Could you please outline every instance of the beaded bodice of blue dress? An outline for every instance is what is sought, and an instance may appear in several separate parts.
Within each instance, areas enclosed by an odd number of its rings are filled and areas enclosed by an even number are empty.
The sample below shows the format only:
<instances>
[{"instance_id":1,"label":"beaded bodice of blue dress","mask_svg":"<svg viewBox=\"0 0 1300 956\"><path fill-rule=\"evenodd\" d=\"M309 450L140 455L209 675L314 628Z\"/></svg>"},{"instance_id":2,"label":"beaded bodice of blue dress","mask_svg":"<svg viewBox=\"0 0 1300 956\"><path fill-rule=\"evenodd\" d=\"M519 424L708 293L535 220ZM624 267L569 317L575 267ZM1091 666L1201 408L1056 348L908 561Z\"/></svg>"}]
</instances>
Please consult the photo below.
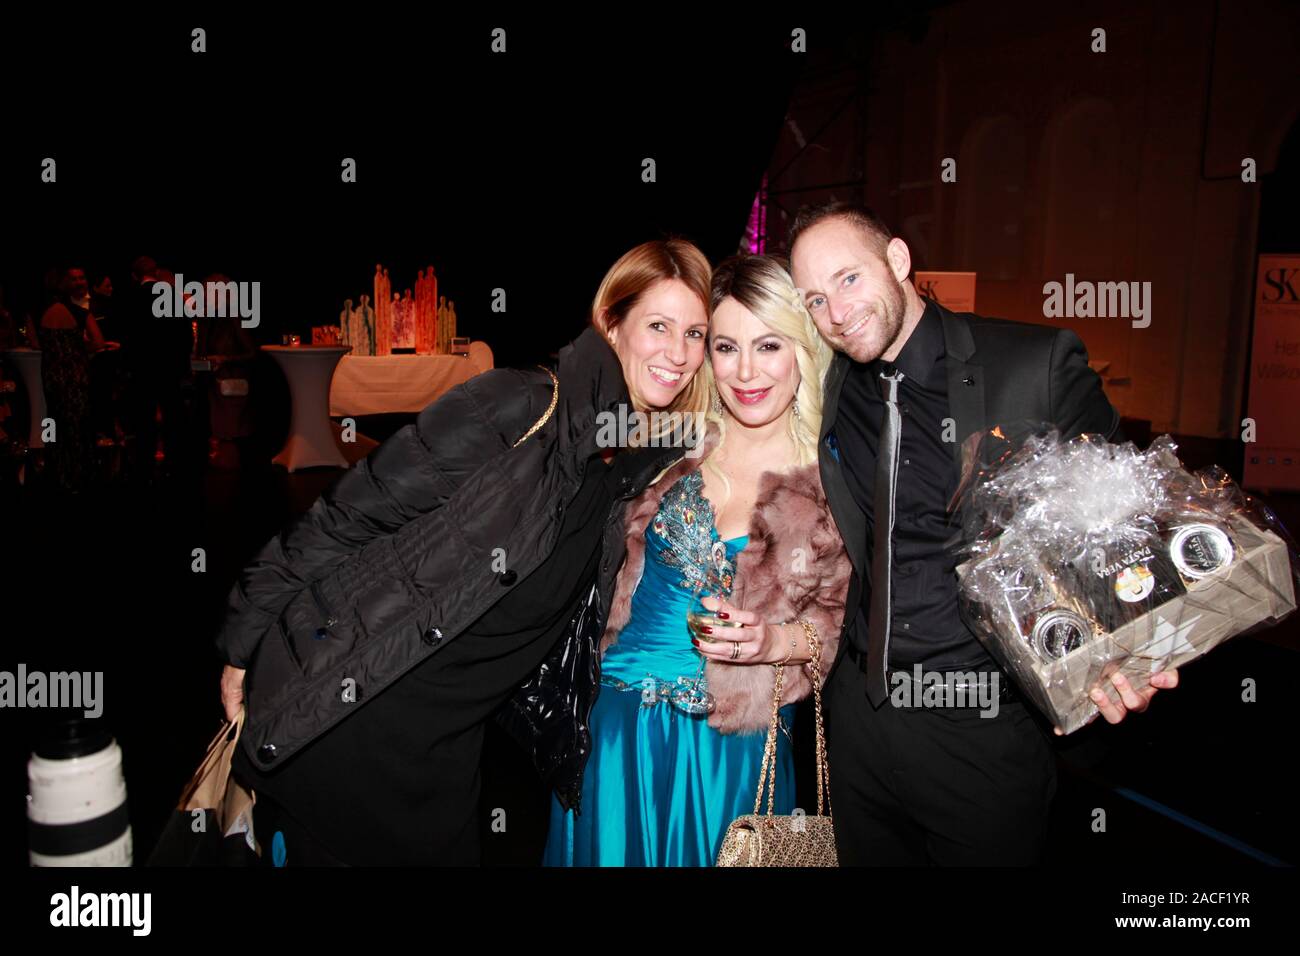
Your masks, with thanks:
<instances>
[{"instance_id":1,"label":"beaded bodice of blue dress","mask_svg":"<svg viewBox=\"0 0 1300 956\"><path fill-rule=\"evenodd\" d=\"M666 495L646 532L645 571L633 597L628 628L607 653L602 663L602 683L622 691L635 683L644 694L654 693L670 703L692 689L705 690L701 656L693 649L686 626L686 613L691 610L697 594L729 596L734 582L734 558L747 542L747 535L726 541L718 539L711 503L702 495L702 479L697 471L682 477ZM633 640L624 640L630 628Z\"/></svg>"}]
</instances>

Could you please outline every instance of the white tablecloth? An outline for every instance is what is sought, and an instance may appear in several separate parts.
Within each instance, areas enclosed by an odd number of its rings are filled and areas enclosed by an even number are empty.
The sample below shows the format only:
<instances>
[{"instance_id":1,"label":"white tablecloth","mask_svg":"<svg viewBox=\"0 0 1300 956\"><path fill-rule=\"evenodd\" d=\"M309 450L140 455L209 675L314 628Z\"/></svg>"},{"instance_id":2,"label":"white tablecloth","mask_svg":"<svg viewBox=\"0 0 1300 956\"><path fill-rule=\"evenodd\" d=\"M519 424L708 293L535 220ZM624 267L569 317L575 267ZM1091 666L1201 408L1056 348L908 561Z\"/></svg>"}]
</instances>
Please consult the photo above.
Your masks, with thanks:
<instances>
[{"instance_id":1,"label":"white tablecloth","mask_svg":"<svg viewBox=\"0 0 1300 956\"><path fill-rule=\"evenodd\" d=\"M487 343L475 341L470 344L470 356L436 355L343 356L335 370L329 395L329 415L335 417L421 411L446 391L476 375L493 367L493 355Z\"/></svg>"},{"instance_id":2,"label":"white tablecloth","mask_svg":"<svg viewBox=\"0 0 1300 956\"><path fill-rule=\"evenodd\" d=\"M285 346L263 345L261 349L273 357L284 373L289 386L292 406L290 431L284 447L272 460L291 472L310 467L330 467L347 468L349 464L340 447L325 406L331 378L339 360L349 349L345 346Z\"/></svg>"}]
</instances>

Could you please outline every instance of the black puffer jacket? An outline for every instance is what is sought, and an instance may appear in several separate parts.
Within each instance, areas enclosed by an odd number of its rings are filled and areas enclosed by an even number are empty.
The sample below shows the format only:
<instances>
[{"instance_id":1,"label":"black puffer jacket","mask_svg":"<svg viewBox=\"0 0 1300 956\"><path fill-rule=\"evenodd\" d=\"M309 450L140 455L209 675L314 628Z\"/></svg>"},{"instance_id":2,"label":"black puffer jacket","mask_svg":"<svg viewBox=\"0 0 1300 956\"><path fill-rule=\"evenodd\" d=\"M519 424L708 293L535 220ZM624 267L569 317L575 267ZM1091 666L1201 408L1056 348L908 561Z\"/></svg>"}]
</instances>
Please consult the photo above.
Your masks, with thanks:
<instances>
[{"instance_id":1,"label":"black puffer jacket","mask_svg":"<svg viewBox=\"0 0 1300 956\"><path fill-rule=\"evenodd\" d=\"M345 474L308 510L265 546L232 589L217 645L227 663L246 669L247 722L240 741L258 768L271 769L356 710L413 667L445 647L550 555L566 508L580 487L583 464L596 450L597 415L630 401L618 358L600 334L590 328L559 353L558 402L550 420L518 447L512 447L547 410L555 391L546 369L487 371L451 390ZM586 725L598 678L594 642L602 631L624 549L621 501L606 521L597 590L574 619L569 637L507 707L505 724L525 745L567 805L575 799L589 740ZM637 494L682 451L668 447L640 458L641 468L619 491L623 501Z\"/></svg>"}]
</instances>

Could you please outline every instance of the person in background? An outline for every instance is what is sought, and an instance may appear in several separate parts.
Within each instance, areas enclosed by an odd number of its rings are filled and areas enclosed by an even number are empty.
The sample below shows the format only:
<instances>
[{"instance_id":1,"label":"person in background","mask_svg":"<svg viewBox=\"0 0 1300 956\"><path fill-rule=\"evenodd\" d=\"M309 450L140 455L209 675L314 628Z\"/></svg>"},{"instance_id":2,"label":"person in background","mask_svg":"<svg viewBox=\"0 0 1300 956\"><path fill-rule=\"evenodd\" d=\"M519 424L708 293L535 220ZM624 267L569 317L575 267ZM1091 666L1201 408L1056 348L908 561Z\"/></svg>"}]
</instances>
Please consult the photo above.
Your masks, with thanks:
<instances>
[{"instance_id":1,"label":"person in background","mask_svg":"<svg viewBox=\"0 0 1300 956\"><path fill-rule=\"evenodd\" d=\"M91 419L90 370L91 349L103 348L104 340L93 315L88 310L89 290L84 269L69 266L58 272L56 297L40 318L38 335L43 352L42 372L48 415L54 422L54 440L46 443L45 458L48 475L55 487L73 495L86 490L93 478L94 446Z\"/></svg>"},{"instance_id":2,"label":"person in background","mask_svg":"<svg viewBox=\"0 0 1300 956\"><path fill-rule=\"evenodd\" d=\"M0 476L0 483L10 483L11 477L15 480L26 454L29 437L30 399L11 362L0 357L0 467L4 468ZM14 314L6 305L4 288L0 285L0 352L10 349L40 349L35 323L26 313Z\"/></svg>"},{"instance_id":3,"label":"person in background","mask_svg":"<svg viewBox=\"0 0 1300 956\"><path fill-rule=\"evenodd\" d=\"M21 385L15 372L7 361L0 357L0 447L9 448L15 443L25 442L27 423ZM4 287L0 285L0 352L17 348L40 348L31 322L15 317L5 305Z\"/></svg>"},{"instance_id":4,"label":"person in background","mask_svg":"<svg viewBox=\"0 0 1300 956\"><path fill-rule=\"evenodd\" d=\"M38 349L40 345L34 325L27 314L15 314L7 307L4 287L0 284L0 349L25 348Z\"/></svg>"},{"instance_id":5,"label":"person in background","mask_svg":"<svg viewBox=\"0 0 1300 956\"><path fill-rule=\"evenodd\" d=\"M128 401L130 428L134 435L131 457L131 471L137 481L154 483L159 434L158 419L162 422L161 434L164 464L160 476L169 479L177 473L182 457L184 438L184 384L191 379L190 357L193 343L191 320L182 317L174 318L156 317L153 310L155 300L154 283L171 283L175 277L149 257L140 257L132 263L132 279L117 317L121 326L123 366L130 380Z\"/></svg>"},{"instance_id":6,"label":"person in background","mask_svg":"<svg viewBox=\"0 0 1300 956\"><path fill-rule=\"evenodd\" d=\"M111 340L117 335L117 328L113 321L112 301L113 289L111 275L106 272L101 271L93 273L89 288L89 308L96 320L106 340Z\"/></svg>"},{"instance_id":7,"label":"person in background","mask_svg":"<svg viewBox=\"0 0 1300 956\"><path fill-rule=\"evenodd\" d=\"M217 466L228 468L238 467L241 455L238 445L254 433L249 390L254 362L257 356L257 344L238 317L227 318L205 318L198 321L197 354L208 359L212 366L208 392L212 445L210 457ZM205 277L204 284L231 282L230 278L218 272Z\"/></svg>"},{"instance_id":8,"label":"person in background","mask_svg":"<svg viewBox=\"0 0 1300 956\"><path fill-rule=\"evenodd\" d=\"M112 310L112 280L108 273L101 271L93 273L89 288L89 311L93 315L105 342L105 347L94 355L90 370L91 401L97 447L110 447L117 444L123 432L118 422L122 398L121 356L115 340L118 335L117 323Z\"/></svg>"}]
</instances>

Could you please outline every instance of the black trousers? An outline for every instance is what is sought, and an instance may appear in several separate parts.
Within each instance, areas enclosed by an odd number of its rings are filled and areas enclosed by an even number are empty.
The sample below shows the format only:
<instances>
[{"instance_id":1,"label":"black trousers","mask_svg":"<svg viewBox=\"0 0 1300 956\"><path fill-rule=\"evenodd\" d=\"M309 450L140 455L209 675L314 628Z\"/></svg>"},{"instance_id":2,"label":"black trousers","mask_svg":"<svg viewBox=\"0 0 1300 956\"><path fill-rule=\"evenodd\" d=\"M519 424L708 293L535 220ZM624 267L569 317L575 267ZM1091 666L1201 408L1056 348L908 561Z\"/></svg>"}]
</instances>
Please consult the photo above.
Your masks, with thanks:
<instances>
[{"instance_id":1,"label":"black trousers","mask_svg":"<svg viewBox=\"0 0 1300 956\"><path fill-rule=\"evenodd\" d=\"M266 793L258 793L253 811L254 832L261 851L261 865L271 867L316 867L349 865L337 857L317 839L281 805Z\"/></svg>"},{"instance_id":2,"label":"black trousers","mask_svg":"<svg viewBox=\"0 0 1300 956\"><path fill-rule=\"evenodd\" d=\"M866 696L866 677L855 660L843 653L826 685L824 700L834 824L840 865L1035 865L1042 856L1050 806L1056 790L1055 753L1026 702L1001 702L995 716L982 717L978 707L902 708L887 699L877 711Z\"/></svg>"},{"instance_id":3,"label":"black trousers","mask_svg":"<svg viewBox=\"0 0 1300 956\"><path fill-rule=\"evenodd\" d=\"M178 375L168 375L153 369L136 367L132 371L127 393L128 419L135 436L131 459L132 470L137 477L152 474L160 430L164 454L168 469L175 470L185 456L185 417L184 380ZM157 420L161 411L161 430Z\"/></svg>"}]
</instances>

